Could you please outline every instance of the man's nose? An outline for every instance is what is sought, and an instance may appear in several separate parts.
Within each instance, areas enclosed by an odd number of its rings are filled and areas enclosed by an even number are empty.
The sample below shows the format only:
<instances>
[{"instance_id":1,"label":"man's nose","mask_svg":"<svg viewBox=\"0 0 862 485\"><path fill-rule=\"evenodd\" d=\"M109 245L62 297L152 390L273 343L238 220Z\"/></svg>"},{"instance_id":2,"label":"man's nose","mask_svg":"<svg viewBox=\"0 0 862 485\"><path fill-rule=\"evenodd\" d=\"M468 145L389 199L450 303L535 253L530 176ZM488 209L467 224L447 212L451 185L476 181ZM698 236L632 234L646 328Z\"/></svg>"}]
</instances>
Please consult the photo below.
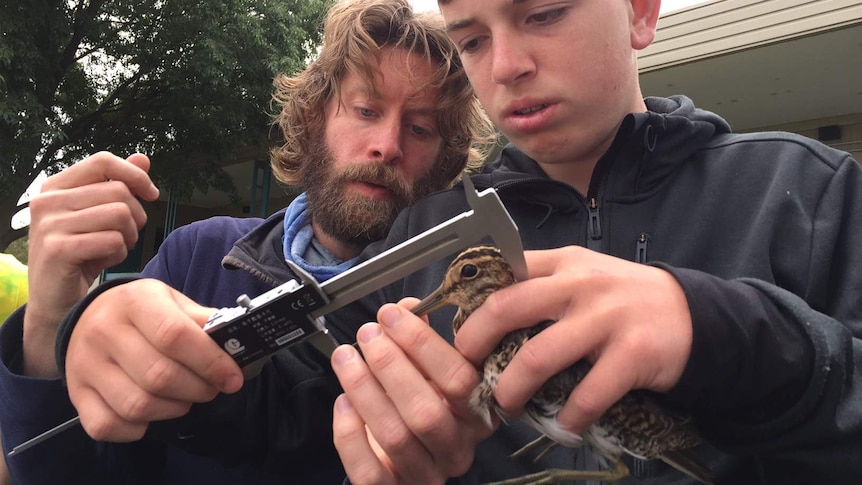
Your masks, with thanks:
<instances>
[{"instance_id":1,"label":"man's nose","mask_svg":"<svg viewBox=\"0 0 862 485\"><path fill-rule=\"evenodd\" d=\"M373 160L388 164L397 163L403 156L402 142L403 130L402 124L400 120L382 120L375 128L371 135L370 144L371 158Z\"/></svg>"}]
</instances>

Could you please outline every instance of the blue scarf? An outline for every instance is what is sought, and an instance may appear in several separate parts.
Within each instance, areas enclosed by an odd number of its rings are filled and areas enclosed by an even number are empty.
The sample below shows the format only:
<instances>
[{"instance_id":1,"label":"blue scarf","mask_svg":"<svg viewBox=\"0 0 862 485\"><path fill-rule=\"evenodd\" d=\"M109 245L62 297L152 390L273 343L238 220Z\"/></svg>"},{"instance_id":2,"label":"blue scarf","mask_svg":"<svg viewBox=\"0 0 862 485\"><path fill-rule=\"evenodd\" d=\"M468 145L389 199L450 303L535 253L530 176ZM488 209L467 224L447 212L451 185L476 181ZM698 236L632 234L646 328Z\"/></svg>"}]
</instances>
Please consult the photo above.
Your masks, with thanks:
<instances>
[{"instance_id":1,"label":"blue scarf","mask_svg":"<svg viewBox=\"0 0 862 485\"><path fill-rule=\"evenodd\" d=\"M341 261L315 240L307 208L307 194L302 192L288 207L285 213L283 243L284 258L293 262L313 276L319 282L325 281L343 272L351 267L357 258L346 261Z\"/></svg>"}]
</instances>

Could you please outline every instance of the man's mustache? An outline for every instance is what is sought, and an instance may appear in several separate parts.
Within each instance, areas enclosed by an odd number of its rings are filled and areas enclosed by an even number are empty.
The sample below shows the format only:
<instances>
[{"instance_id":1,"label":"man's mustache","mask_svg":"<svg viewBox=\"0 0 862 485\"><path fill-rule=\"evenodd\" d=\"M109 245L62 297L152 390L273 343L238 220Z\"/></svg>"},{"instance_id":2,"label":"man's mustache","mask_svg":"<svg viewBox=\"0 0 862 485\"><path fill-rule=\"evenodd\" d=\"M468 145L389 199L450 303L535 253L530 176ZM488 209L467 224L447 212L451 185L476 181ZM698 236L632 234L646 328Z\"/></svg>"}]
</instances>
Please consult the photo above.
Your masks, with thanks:
<instances>
[{"instance_id":1,"label":"man's mustache","mask_svg":"<svg viewBox=\"0 0 862 485\"><path fill-rule=\"evenodd\" d=\"M369 163L352 163L341 169L335 175L335 179L339 184L345 182L356 181L381 186L392 192L395 197L398 201L412 201L414 196L414 187L400 176L393 167L373 162Z\"/></svg>"}]
</instances>

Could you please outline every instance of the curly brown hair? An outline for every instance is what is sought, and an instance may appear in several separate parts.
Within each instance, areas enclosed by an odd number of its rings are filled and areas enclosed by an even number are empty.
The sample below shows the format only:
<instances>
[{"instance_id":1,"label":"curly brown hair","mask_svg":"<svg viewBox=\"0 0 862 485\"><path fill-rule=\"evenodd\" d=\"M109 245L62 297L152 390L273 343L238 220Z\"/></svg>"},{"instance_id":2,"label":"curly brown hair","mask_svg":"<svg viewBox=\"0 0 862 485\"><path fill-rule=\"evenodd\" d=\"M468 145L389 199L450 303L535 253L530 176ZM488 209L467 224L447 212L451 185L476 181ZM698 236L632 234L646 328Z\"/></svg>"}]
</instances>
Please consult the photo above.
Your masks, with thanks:
<instances>
[{"instance_id":1,"label":"curly brown hair","mask_svg":"<svg viewBox=\"0 0 862 485\"><path fill-rule=\"evenodd\" d=\"M434 67L432 79L427 87L442 90L437 112L437 122L443 142L434 170L439 172L440 180L455 181L463 170L475 171L481 167L497 138L496 132L475 96L453 44L447 36L442 16L437 12L414 13L407 0L343 0L330 7L324 26L323 44L316 59L301 72L294 76L280 75L274 81L273 101L282 107L276 121L281 128L285 143L271 151L271 168L277 179L286 185L301 185L300 168L313 144L311 138L323 135L325 122L325 104L334 96L339 96L340 82L348 71L359 75L374 88L375 65L370 60L380 61L382 48L402 48L428 59Z\"/></svg>"}]
</instances>

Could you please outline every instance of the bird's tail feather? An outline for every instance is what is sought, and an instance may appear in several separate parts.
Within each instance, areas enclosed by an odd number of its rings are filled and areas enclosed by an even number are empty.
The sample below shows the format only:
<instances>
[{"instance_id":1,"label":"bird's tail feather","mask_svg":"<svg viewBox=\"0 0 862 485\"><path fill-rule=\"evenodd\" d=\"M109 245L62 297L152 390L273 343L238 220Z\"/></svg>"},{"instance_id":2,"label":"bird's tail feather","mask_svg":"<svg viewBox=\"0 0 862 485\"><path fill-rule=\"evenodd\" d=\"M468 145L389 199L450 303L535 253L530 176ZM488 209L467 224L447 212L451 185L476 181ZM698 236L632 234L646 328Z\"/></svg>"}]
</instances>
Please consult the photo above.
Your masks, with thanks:
<instances>
[{"instance_id":1,"label":"bird's tail feather","mask_svg":"<svg viewBox=\"0 0 862 485\"><path fill-rule=\"evenodd\" d=\"M493 396L489 387L483 382L478 387L474 389L469 400L470 406L474 413L481 417L482 419L489 428L493 428L493 422L491 414L492 404L494 403Z\"/></svg>"},{"instance_id":2,"label":"bird's tail feather","mask_svg":"<svg viewBox=\"0 0 862 485\"><path fill-rule=\"evenodd\" d=\"M693 452L689 450L676 450L663 452L660 458L665 462L694 479L706 485L712 485L712 471L701 463Z\"/></svg>"}]
</instances>

